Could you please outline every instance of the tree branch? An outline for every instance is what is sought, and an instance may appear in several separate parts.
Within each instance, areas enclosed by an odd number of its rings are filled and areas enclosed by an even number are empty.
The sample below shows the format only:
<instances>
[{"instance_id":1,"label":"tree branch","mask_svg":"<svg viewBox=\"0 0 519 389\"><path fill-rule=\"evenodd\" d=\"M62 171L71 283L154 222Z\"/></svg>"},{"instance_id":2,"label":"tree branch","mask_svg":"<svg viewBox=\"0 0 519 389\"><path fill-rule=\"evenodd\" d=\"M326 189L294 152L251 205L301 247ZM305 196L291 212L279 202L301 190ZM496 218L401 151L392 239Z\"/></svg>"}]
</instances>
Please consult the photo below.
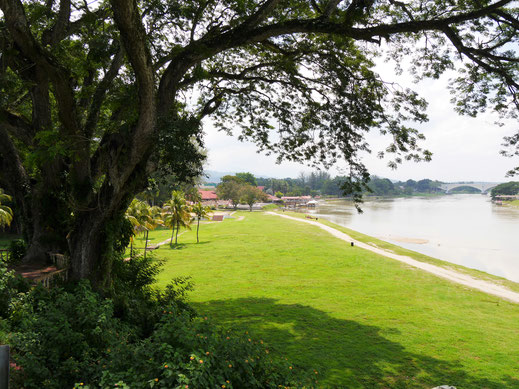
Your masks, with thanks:
<instances>
[{"instance_id":1,"label":"tree branch","mask_svg":"<svg viewBox=\"0 0 519 389\"><path fill-rule=\"evenodd\" d=\"M332 14L335 11L342 0L329 0L326 5L322 13L322 17L325 18L329 18Z\"/></svg>"},{"instance_id":2,"label":"tree branch","mask_svg":"<svg viewBox=\"0 0 519 389\"><path fill-rule=\"evenodd\" d=\"M27 145L31 145L33 143L34 131L30 124L23 118L12 113L2 109L0 112L0 126L2 126L13 136Z\"/></svg>"},{"instance_id":3,"label":"tree branch","mask_svg":"<svg viewBox=\"0 0 519 389\"><path fill-rule=\"evenodd\" d=\"M107 91L113 81L117 75L121 66L122 66L124 56L122 48L120 48L115 55L109 69L102 80L97 87L93 95L85 125L85 135L90 138L97 123L99 118L99 113Z\"/></svg>"},{"instance_id":4,"label":"tree branch","mask_svg":"<svg viewBox=\"0 0 519 389\"><path fill-rule=\"evenodd\" d=\"M154 71L149 51L146 44L146 33L138 9L137 1L133 0L129 2L125 0L111 0L115 21L120 31L123 45L134 70L138 86L139 102L139 116L133 132L131 141L133 145L128 163L124 169L125 173L118 177L114 185L124 185L136 165L141 162L144 155L149 152L153 141L153 133L156 121L155 88Z\"/></svg>"},{"instance_id":5,"label":"tree branch","mask_svg":"<svg viewBox=\"0 0 519 389\"><path fill-rule=\"evenodd\" d=\"M0 7L4 13L7 28L16 44L24 55L39 67L46 72L49 78L54 85L54 92L59 109L59 116L67 135L76 135L80 133L76 115L76 106L73 91L69 82L71 78L66 69L59 66L58 62L42 49L35 40L30 30L25 14L22 3L18 0L0 0Z\"/></svg>"}]
</instances>

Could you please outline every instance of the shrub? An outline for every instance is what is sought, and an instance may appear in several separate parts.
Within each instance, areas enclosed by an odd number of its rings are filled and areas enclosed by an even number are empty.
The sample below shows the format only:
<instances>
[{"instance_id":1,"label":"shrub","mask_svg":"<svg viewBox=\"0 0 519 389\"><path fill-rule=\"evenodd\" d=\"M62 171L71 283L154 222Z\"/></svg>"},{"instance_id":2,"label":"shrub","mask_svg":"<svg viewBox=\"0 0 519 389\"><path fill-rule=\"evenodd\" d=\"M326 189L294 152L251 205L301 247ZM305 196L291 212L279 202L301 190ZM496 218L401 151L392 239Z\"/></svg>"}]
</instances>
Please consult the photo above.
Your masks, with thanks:
<instances>
[{"instance_id":1,"label":"shrub","mask_svg":"<svg viewBox=\"0 0 519 389\"><path fill-rule=\"evenodd\" d=\"M99 384L103 387L113 387L115 383L124 383L132 388L185 388L258 388L301 387L301 373L285 361L273 360L263 344L246 336L216 329L207 319L198 318L194 320L185 312L179 312L172 308L162 312L162 317L151 337L135 345L121 344L113 352L113 358L107 362L107 367Z\"/></svg>"},{"instance_id":2,"label":"shrub","mask_svg":"<svg viewBox=\"0 0 519 389\"><path fill-rule=\"evenodd\" d=\"M13 319L19 316L19 310L23 308L23 302L25 299L26 294L29 290L29 284L22 277L15 275L14 271L8 270L6 263L0 263L0 318L6 319L11 318Z\"/></svg>"},{"instance_id":3,"label":"shrub","mask_svg":"<svg viewBox=\"0 0 519 389\"><path fill-rule=\"evenodd\" d=\"M23 258L26 254L27 246L26 242L22 239L15 239L10 242L9 247L9 264L12 265L19 263Z\"/></svg>"},{"instance_id":4,"label":"shrub","mask_svg":"<svg viewBox=\"0 0 519 389\"><path fill-rule=\"evenodd\" d=\"M13 377L27 388L60 388L71 387L78 376L95 383L102 374L102 362L108 350L120 342L128 341L131 337L130 327L113 316L113 303L94 292L86 280L74 285L72 289L55 288L48 290L40 286L32 289L27 303L31 308L24 317L12 326L11 342L13 349L13 358L17 366L22 366L22 370L13 372Z\"/></svg>"},{"instance_id":5,"label":"shrub","mask_svg":"<svg viewBox=\"0 0 519 389\"><path fill-rule=\"evenodd\" d=\"M192 288L187 279L175 279L165 290L156 290L152 285L161 265L158 260L138 258L130 262L114 261L111 288L101 293L93 290L88 281L68 284L48 290L40 286L28 289L29 284L0 266L0 302L3 306L0 319L5 317L9 326L5 326L6 321L0 321L0 332L10 332L9 341L12 345L13 367L12 371L13 387L36 388L62 388L74 386L96 388L100 387L157 388L175 388L187 385L191 388L263 388L283 386L298 386L299 371L285 361L273 360L264 345L243 334L239 335L216 328L205 318L198 317L186 301L186 292Z\"/></svg>"}]
</instances>

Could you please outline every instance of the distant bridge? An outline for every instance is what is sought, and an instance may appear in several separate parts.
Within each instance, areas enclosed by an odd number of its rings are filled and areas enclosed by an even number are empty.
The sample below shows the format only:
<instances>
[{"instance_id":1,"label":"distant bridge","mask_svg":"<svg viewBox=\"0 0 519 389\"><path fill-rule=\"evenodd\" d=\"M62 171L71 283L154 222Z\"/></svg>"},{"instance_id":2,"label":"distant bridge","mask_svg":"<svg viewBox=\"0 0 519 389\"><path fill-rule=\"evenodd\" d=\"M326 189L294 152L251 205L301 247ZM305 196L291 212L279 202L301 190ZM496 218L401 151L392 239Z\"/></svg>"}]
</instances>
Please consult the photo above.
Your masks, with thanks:
<instances>
[{"instance_id":1,"label":"distant bridge","mask_svg":"<svg viewBox=\"0 0 519 389\"><path fill-rule=\"evenodd\" d=\"M453 189L460 187L470 187L475 188L479 190L483 193L487 193L487 192L501 183L502 182L460 182L458 183L445 183L440 185L440 188L447 193Z\"/></svg>"}]
</instances>

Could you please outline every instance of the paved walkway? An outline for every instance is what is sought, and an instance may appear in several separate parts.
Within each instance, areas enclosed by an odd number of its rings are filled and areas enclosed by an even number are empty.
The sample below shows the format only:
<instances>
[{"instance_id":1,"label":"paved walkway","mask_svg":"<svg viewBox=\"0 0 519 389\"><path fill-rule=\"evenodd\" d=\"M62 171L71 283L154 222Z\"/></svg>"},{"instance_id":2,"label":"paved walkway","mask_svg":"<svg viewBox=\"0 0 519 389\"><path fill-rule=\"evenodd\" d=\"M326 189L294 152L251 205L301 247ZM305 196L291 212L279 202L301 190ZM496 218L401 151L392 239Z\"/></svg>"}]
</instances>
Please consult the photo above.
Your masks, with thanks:
<instances>
[{"instance_id":1,"label":"paved walkway","mask_svg":"<svg viewBox=\"0 0 519 389\"><path fill-rule=\"evenodd\" d=\"M496 296L515 303L519 303L519 293L510 290L502 286L486 281L474 278L468 275L464 274L427 263L418 261L410 257L393 253L355 240L348 235L334 228L325 225L318 222L289 216L272 212L267 213L273 215L285 218L314 225L328 232L334 236L349 243L353 241L356 246L399 261L459 284Z\"/></svg>"}]
</instances>

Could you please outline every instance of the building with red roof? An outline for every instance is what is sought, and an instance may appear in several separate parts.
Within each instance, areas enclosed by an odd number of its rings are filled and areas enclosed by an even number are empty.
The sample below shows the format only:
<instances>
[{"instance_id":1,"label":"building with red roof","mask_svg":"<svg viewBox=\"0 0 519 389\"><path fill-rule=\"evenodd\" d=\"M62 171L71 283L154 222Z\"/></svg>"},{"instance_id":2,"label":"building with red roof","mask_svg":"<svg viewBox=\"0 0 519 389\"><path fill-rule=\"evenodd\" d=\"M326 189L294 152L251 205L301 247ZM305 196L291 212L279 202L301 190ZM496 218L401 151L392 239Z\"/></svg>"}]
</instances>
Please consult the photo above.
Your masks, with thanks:
<instances>
[{"instance_id":1,"label":"building with red roof","mask_svg":"<svg viewBox=\"0 0 519 389\"><path fill-rule=\"evenodd\" d=\"M205 190L199 189L198 191L200 195L202 201L217 201L218 199L218 197L215 191L213 190Z\"/></svg>"}]
</instances>

